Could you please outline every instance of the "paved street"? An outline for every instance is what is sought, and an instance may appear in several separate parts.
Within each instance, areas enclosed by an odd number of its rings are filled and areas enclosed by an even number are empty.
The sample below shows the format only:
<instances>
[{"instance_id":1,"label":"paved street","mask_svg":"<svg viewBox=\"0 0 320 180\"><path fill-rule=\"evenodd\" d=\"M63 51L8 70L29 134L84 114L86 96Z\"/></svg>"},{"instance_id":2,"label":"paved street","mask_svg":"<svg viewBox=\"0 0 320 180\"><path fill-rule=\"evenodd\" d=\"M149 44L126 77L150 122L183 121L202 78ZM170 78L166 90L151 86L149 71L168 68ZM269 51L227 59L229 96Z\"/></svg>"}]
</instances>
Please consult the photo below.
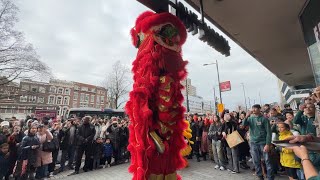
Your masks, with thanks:
<instances>
[{"instance_id":1,"label":"paved street","mask_svg":"<svg viewBox=\"0 0 320 180\"><path fill-rule=\"evenodd\" d=\"M231 180L253 180L258 179L253 176L253 172L249 170L244 171L242 170L240 174L232 174L226 171L215 170L213 167L213 163L209 161L203 161L199 163L191 159L189 167L179 172L182 176L184 180L207 180L211 179L222 180L226 179ZM85 173L81 173L78 175L70 176L66 176L72 172L72 171L65 172L58 175L50 179L79 180L122 180L131 179L131 175L130 175L127 170L129 163L108 168L98 170ZM275 180L280 180L289 179L286 177L281 177L277 176Z\"/></svg>"}]
</instances>

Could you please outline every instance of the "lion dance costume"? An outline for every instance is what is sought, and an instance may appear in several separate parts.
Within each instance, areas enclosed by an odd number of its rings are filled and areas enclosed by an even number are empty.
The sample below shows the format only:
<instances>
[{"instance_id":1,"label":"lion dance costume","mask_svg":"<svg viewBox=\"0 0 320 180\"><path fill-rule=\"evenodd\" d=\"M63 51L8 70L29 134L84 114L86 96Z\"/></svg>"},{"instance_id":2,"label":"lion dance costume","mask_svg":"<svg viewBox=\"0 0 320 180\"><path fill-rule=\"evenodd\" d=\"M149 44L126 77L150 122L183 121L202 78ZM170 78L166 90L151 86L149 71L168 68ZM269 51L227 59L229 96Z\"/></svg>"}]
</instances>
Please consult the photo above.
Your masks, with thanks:
<instances>
[{"instance_id":1,"label":"lion dance costume","mask_svg":"<svg viewBox=\"0 0 320 180\"><path fill-rule=\"evenodd\" d=\"M186 163L180 151L186 147L183 135L183 131L187 128L183 114L186 109L182 106L183 98L181 91L183 87L180 82L186 77L187 73L185 67L187 62L182 60L181 47L186 40L187 33L185 27L179 19L170 13L155 13L147 11L141 14L136 20L135 27L131 29L131 34L134 46L138 48L137 56L133 63L132 69L134 82L133 89L130 93L130 98L126 105L126 110L130 118L130 132L128 149L131 154L131 164L129 168L129 172L133 173L133 180L171 180L182 179L176 172L176 171L185 167Z\"/></svg>"}]
</instances>

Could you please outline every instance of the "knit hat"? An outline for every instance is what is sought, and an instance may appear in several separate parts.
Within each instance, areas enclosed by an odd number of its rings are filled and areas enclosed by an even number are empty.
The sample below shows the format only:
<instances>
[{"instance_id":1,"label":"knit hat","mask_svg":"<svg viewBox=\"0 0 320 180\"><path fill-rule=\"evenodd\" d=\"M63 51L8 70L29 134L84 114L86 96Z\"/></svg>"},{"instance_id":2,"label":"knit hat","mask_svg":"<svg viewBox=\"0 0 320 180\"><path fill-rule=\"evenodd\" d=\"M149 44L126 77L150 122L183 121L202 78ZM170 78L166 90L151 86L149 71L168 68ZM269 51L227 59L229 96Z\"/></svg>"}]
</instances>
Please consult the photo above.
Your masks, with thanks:
<instances>
[{"instance_id":1,"label":"knit hat","mask_svg":"<svg viewBox=\"0 0 320 180\"><path fill-rule=\"evenodd\" d=\"M6 126L10 126L10 123L8 121L4 121L0 123L0 125L1 127Z\"/></svg>"}]
</instances>

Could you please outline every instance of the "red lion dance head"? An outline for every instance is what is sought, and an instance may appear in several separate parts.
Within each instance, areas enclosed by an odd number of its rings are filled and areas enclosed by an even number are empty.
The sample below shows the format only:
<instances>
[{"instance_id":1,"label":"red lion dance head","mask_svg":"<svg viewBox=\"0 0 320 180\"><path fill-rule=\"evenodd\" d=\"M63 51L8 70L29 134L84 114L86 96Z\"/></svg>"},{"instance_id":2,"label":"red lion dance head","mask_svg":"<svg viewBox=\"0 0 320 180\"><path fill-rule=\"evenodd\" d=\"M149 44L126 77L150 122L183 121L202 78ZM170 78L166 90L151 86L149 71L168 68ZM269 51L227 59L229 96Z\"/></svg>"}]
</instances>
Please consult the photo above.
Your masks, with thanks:
<instances>
[{"instance_id":1,"label":"red lion dance head","mask_svg":"<svg viewBox=\"0 0 320 180\"><path fill-rule=\"evenodd\" d=\"M186 145L183 135L183 131L187 128L184 122L184 116L185 108L182 106L183 98L181 91L183 87L180 82L186 77L187 73L185 67L187 62L182 60L181 47L186 40L187 34L186 29L180 20L175 16L169 13L155 13L148 11L141 14L136 20L135 27L131 29L131 34L134 46L138 48L137 56L133 63L132 71L134 80L133 89L130 93L130 98L126 106L126 110L130 118L130 131L129 144L128 148L131 154L131 163L129 170L133 175L133 180L146 180L161 179L172 180L180 179L176 171L185 167L186 163L180 152Z\"/></svg>"}]
</instances>

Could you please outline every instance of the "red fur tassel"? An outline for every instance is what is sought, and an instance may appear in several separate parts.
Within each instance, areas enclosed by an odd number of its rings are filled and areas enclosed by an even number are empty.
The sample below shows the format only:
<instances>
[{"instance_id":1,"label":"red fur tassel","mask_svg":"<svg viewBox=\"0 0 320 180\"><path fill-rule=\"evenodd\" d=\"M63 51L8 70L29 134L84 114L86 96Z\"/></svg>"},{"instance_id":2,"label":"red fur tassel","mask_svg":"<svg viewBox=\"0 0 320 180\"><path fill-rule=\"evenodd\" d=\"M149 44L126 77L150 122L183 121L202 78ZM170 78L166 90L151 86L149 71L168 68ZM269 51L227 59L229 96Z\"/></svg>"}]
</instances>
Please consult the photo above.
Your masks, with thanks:
<instances>
[{"instance_id":1,"label":"red fur tassel","mask_svg":"<svg viewBox=\"0 0 320 180\"><path fill-rule=\"evenodd\" d=\"M130 118L130 124L129 128L130 132L128 149L131 153L131 164L128 170L133 174L133 180L142 180L149 179L150 174L163 175L174 173L178 170L186 167L186 162L180 152L186 145L182 133L188 127L184 121L183 115L185 109L182 105L183 97L180 90L184 87L179 83L187 76L186 66L187 62L183 60L181 54L166 48L156 43L149 29L154 26L164 23L171 23L178 28L181 39L179 43L181 45L185 42L186 36L186 30L181 21L171 14L167 13L156 14L152 12L146 12L137 17L135 29L131 29L131 35L133 39L133 44L136 45L139 39L135 39L137 33L142 32L146 33L144 38L139 47L139 50L136 58L132 64L133 79L134 79L133 89L130 93L130 98L125 107L126 111ZM163 140L165 147L165 152L162 154L158 153L153 140L149 135L150 131L156 131ZM160 77L164 76L174 80L170 84L170 92L160 90ZM173 131L162 132L159 121L164 123ZM167 113L163 113L158 110L160 103L169 108ZM170 102L164 101L160 98L159 94L171 96ZM178 174L177 179L182 179ZM173 107L176 103L178 106Z\"/></svg>"}]
</instances>

